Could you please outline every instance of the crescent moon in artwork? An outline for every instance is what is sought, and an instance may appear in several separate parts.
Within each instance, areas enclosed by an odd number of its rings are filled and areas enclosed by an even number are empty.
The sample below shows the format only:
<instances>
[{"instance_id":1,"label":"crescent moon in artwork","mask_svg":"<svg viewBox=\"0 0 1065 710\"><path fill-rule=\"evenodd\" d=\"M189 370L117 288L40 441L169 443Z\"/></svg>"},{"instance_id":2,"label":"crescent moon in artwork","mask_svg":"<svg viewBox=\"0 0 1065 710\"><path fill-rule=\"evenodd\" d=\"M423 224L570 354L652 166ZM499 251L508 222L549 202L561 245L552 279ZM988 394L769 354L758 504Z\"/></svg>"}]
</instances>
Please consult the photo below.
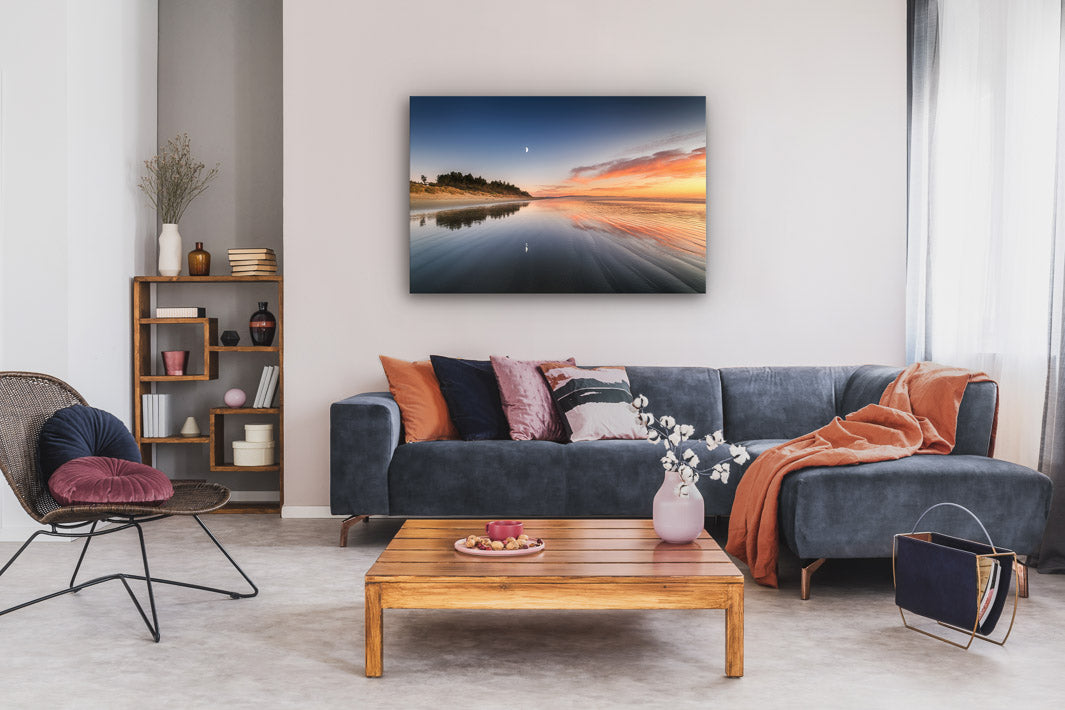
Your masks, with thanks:
<instances>
[{"instance_id":1,"label":"crescent moon in artwork","mask_svg":"<svg viewBox=\"0 0 1065 710\"><path fill-rule=\"evenodd\" d=\"M529 151L529 147L527 146L525 146L524 150L527 154Z\"/></svg>"}]
</instances>

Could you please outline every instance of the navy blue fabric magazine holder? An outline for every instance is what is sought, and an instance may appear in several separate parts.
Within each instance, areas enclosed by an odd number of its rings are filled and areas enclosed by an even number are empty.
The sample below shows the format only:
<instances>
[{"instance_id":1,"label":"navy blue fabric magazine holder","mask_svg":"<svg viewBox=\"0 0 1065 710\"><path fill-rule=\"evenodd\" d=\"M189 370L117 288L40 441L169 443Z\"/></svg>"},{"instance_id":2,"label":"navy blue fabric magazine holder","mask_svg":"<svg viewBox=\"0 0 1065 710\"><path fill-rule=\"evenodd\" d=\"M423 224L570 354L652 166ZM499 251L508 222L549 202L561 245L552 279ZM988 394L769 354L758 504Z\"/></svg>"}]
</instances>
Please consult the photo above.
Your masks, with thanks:
<instances>
[{"instance_id":1,"label":"navy blue fabric magazine holder","mask_svg":"<svg viewBox=\"0 0 1065 710\"><path fill-rule=\"evenodd\" d=\"M923 513L912 533L895 535L893 562L897 604L906 627L966 649L974 637L1000 644L1004 643L1012 628L1013 618L1004 638L1000 642L989 638L1001 617L1009 592L1016 556L1013 551L995 547L988 536L988 544L958 538L935 532L915 532ZM980 613L979 558L994 559L999 562L998 591L983 624L977 624ZM969 642L963 645L912 626L906 620L904 610L931 619L969 635ZM928 509L925 514L938 507L946 505L960 508L976 518L968 509L953 503L941 503ZM1016 612L1016 588L1014 590L1014 617Z\"/></svg>"}]
</instances>

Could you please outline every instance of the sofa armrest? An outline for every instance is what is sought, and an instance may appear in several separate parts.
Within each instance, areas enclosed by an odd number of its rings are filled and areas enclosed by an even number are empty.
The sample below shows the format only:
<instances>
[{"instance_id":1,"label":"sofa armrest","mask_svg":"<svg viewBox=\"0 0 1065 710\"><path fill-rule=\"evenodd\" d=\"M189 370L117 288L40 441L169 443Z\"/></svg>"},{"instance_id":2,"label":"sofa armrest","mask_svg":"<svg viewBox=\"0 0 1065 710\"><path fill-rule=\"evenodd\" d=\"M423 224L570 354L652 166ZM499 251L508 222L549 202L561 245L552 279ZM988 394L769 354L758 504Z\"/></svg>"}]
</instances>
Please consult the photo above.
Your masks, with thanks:
<instances>
[{"instance_id":1,"label":"sofa armrest","mask_svg":"<svg viewBox=\"0 0 1065 710\"><path fill-rule=\"evenodd\" d=\"M389 392L376 392L356 395L332 404L330 410L330 496L332 513L342 515L371 514L385 515L389 514L388 469L393 453L398 445L401 431L400 409Z\"/></svg>"}]
</instances>

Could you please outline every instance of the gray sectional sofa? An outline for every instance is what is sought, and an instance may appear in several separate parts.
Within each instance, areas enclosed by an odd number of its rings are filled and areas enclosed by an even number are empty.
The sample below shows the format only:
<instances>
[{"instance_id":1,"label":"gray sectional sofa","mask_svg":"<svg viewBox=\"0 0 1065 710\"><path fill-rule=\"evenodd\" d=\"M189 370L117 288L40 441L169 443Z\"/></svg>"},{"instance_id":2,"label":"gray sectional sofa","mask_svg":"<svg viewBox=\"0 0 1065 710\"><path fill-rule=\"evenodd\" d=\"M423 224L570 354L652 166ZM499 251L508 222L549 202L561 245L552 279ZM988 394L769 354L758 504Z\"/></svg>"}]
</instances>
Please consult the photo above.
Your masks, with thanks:
<instances>
[{"instance_id":1,"label":"gray sectional sofa","mask_svg":"<svg viewBox=\"0 0 1065 710\"><path fill-rule=\"evenodd\" d=\"M650 517L653 495L662 483L661 447L642 441L599 441L562 444L538 441L451 441L403 443L399 409L389 393L367 393L331 405L331 505L333 514L450 517L502 517L509 518L605 516ZM1022 466L987 457L997 396L995 383L970 383L960 407L956 448L950 456L924 455L893 461L801 470L784 478L780 503L780 528L783 541L801 559L869 557L890 557L894 533L907 532L923 511L936 502L952 501L970 508L984 523L996 543L1026 555L1037 552L1048 513L1052 483L1045 475ZM698 437L722 428L728 441L745 444L753 458L772 446L807 433L877 400L901 369L868 365L856 367L760 367L754 368L626 367L634 393L648 396L649 410L694 425ZM745 468L734 468L727 486L704 476L698 483L709 516L729 515L735 490ZM947 513L929 522L936 530L976 539L982 533L962 514Z\"/></svg>"}]
</instances>

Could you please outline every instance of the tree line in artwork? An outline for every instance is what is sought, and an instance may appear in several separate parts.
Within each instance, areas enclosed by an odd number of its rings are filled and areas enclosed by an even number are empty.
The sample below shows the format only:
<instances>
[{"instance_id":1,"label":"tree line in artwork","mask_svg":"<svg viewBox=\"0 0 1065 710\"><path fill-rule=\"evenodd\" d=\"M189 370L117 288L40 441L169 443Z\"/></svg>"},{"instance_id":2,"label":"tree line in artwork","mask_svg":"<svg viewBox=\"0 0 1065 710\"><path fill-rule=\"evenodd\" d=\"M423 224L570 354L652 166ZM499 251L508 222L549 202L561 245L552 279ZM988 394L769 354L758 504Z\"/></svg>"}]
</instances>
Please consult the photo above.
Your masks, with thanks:
<instances>
[{"instance_id":1,"label":"tree line in artwork","mask_svg":"<svg viewBox=\"0 0 1065 710\"><path fill-rule=\"evenodd\" d=\"M499 180L487 180L480 176L474 176L470 173L463 174L457 171L437 175L435 185L442 187L450 187L468 191L473 191L503 195L512 195L526 197L531 197L529 193L510 183ZM429 184L425 175L420 175L423 186Z\"/></svg>"}]
</instances>

